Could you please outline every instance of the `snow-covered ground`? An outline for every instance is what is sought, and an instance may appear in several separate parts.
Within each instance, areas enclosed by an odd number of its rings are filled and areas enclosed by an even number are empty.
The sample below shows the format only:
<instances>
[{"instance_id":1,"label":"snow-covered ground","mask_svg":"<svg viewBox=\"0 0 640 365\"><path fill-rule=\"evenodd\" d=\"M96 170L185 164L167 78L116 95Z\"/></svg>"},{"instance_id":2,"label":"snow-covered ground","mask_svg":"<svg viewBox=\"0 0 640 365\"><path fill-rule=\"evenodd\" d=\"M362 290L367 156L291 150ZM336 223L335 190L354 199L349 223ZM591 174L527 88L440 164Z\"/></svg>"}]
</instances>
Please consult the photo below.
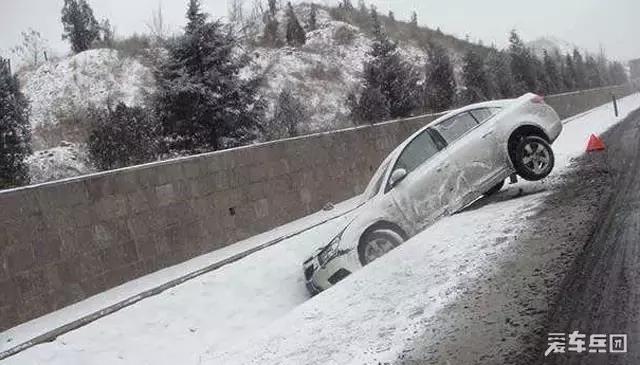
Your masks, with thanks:
<instances>
[{"instance_id":1,"label":"snow-covered ground","mask_svg":"<svg viewBox=\"0 0 640 365\"><path fill-rule=\"evenodd\" d=\"M286 88L304 102L308 116L300 125L301 132L305 133L331 130L353 126L346 103L348 94L361 86L363 64L368 58L372 39L358 28L345 22L333 20L327 11L320 9L317 16L318 29L308 32L306 44L298 48L287 47L276 49L260 47L254 50L252 66L247 71L254 74L265 74L265 86L263 90L271 112L279 93ZM413 44L404 42L399 45L399 52L411 63L422 71L426 60L424 51ZM295 7L298 19L308 19L309 4L300 4ZM286 11L281 9L278 13L281 34L286 33ZM453 59L458 59L459 55L453 54Z\"/></svg>"},{"instance_id":2,"label":"snow-covered ground","mask_svg":"<svg viewBox=\"0 0 640 365\"><path fill-rule=\"evenodd\" d=\"M37 346L5 360L1 364L252 364L357 364L393 361L415 334L424 332L423 323L459 295L455 289L458 283L472 280L487 269L517 241L519 233L527 228L527 217L534 214L545 192L498 202L446 218L384 257L352 275L333 288L309 300L304 288L300 263L317 247L325 243L341 226L347 218L337 219L148 299L58 338L53 342ZM583 154L589 134L603 132L640 105L640 95L636 94L620 100L621 116L614 119L611 105L607 105L565 122L565 130L554 146L557 157L557 167L551 179L560 179L567 170L571 159ZM543 191L545 182L512 184L502 195L521 187L526 191ZM37 319L26 326L33 332L39 323ZM10 331L17 339L22 331L18 328ZM0 337L4 347L7 336L6 331ZM83 303L78 303L75 311L82 312Z\"/></svg>"},{"instance_id":3,"label":"snow-covered ground","mask_svg":"<svg viewBox=\"0 0 640 365\"><path fill-rule=\"evenodd\" d=\"M26 162L29 168L29 175L31 179L31 184L35 184L63 179L86 174L94 172L87 162L87 156L82 147L77 144L69 143L63 141L60 146L34 152L32 155L28 156Z\"/></svg>"},{"instance_id":4,"label":"snow-covered ground","mask_svg":"<svg viewBox=\"0 0 640 365\"><path fill-rule=\"evenodd\" d=\"M129 105L136 105L142 103L142 92L154 85L151 70L143 65L135 58L121 56L118 51L106 49L91 50L63 59L56 63L46 63L34 71L23 75L23 93L29 98L31 105L31 111L30 120L33 127L58 124L66 119L72 119L92 105L96 107L105 107L107 102L114 103L121 101Z\"/></svg>"},{"instance_id":5,"label":"snow-covered ground","mask_svg":"<svg viewBox=\"0 0 640 365\"><path fill-rule=\"evenodd\" d=\"M331 220L341 217L357 206L362 197L358 196L335 205L332 210L324 210L276 228L272 230L209 253L131 281L67 307L0 333L0 353L6 351L15 346L82 317L86 316L151 289L194 272L200 271L213 264L227 260L266 244L302 233L322 224L332 227ZM308 241L299 237L298 241Z\"/></svg>"}]
</instances>

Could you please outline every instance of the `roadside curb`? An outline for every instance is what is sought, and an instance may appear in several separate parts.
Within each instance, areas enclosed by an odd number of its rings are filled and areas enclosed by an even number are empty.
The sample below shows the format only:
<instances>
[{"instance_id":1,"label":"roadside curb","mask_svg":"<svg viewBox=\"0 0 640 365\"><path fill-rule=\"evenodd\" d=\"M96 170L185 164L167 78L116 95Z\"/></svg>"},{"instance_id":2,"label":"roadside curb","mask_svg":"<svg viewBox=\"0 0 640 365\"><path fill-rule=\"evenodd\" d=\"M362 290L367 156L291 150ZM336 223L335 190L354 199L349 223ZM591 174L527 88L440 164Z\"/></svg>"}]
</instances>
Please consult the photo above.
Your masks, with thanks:
<instances>
[{"instance_id":1,"label":"roadside curb","mask_svg":"<svg viewBox=\"0 0 640 365\"><path fill-rule=\"evenodd\" d=\"M250 255L277 244L285 240L296 236L322 225L346 215L358 208L358 205L354 207L289 234L284 235L229 257L160 285L136 295L130 297L121 301L49 331L30 340L22 343L0 353L0 361L15 355L32 347L48 342L52 342L58 337L85 326L97 320L107 316L150 297L160 294L165 291L181 284L227 265L238 261Z\"/></svg>"}]
</instances>

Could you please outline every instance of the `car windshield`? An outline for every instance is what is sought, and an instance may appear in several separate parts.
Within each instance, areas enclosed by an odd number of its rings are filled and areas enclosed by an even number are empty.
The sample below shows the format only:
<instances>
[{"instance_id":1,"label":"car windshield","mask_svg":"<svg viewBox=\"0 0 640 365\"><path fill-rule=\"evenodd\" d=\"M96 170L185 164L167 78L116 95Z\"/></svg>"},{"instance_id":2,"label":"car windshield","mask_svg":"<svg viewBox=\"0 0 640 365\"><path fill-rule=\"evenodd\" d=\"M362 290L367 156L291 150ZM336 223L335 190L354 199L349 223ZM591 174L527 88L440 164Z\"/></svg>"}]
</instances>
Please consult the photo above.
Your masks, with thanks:
<instances>
[{"instance_id":1,"label":"car windshield","mask_svg":"<svg viewBox=\"0 0 640 365\"><path fill-rule=\"evenodd\" d=\"M386 170L387 170L391 161L390 155L382 163L370 181L369 185L365 191L364 196L365 201L372 198L379 192L385 177Z\"/></svg>"}]
</instances>

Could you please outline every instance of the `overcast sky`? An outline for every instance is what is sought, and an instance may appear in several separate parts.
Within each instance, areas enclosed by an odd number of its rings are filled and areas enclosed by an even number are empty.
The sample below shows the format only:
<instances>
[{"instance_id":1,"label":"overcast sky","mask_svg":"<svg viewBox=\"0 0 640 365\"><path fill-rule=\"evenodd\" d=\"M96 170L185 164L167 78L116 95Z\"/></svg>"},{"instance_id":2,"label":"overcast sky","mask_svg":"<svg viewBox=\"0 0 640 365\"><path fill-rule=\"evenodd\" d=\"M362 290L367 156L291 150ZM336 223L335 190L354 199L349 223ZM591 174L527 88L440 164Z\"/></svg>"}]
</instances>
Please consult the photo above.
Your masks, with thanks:
<instances>
[{"instance_id":1,"label":"overcast sky","mask_svg":"<svg viewBox=\"0 0 640 365\"><path fill-rule=\"evenodd\" d=\"M412 10L417 10L420 23L462 37L468 34L473 40L482 39L486 45L493 43L504 47L510 29L516 28L527 41L542 36L554 36L595 52L603 47L609 56L621 60L640 58L640 43L635 38L640 32L640 0L481 0L369 0L385 13L390 9L394 11L397 18L407 18ZM62 28L59 19L63 0L0 0L0 52L6 56L6 51L18 43L20 32L28 28L40 31L54 49L67 52L69 46L60 39ZM123 35L146 31L145 23L150 19L152 9L157 8L160 0L89 0L97 18L107 17L116 28L117 34ZM176 29L183 27L186 0L162 0L162 5L168 22ZM201 0L205 10L216 17L226 16L226 0ZM322 0L316 2L334 4L338 0Z\"/></svg>"}]
</instances>

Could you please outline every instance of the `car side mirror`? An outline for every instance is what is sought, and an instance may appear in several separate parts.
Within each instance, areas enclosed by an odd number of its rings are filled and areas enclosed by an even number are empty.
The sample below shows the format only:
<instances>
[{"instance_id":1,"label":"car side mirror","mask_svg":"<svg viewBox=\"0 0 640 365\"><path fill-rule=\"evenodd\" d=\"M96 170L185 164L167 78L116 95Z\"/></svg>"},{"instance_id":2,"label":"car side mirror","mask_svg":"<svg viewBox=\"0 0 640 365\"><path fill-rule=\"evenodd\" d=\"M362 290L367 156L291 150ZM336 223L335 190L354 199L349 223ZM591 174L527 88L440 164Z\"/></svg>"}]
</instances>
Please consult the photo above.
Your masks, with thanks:
<instances>
[{"instance_id":1,"label":"car side mirror","mask_svg":"<svg viewBox=\"0 0 640 365\"><path fill-rule=\"evenodd\" d=\"M402 168L400 168L393 171L391 176L390 179L390 184L393 188L394 187L400 183L401 181L405 179L408 174L407 170Z\"/></svg>"}]
</instances>

